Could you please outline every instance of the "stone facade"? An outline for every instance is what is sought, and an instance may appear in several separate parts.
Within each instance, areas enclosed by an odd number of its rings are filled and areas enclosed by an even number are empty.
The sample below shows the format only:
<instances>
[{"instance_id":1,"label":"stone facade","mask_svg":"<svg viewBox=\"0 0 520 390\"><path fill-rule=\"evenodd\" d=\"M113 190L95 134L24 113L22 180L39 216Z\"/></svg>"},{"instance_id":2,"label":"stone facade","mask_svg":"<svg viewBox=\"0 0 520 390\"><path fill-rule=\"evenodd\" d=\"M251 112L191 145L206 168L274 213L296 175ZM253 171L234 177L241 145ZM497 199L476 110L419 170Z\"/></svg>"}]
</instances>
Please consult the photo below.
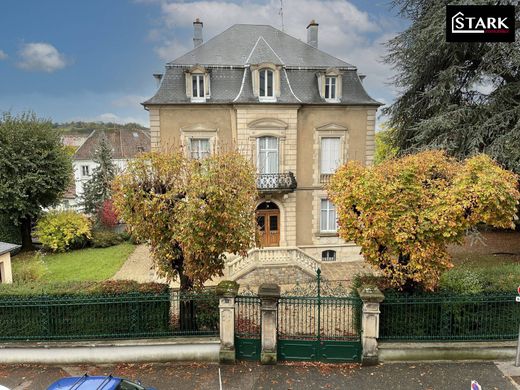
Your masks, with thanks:
<instances>
[{"instance_id":1,"label":"stone facade","mask_svg":"<svg viewBox=\"0 0 520 390\"><path fill-rule=\"evenodd\" d=\"M272 265L267 268L257 268L236 280L244 288L248 289L248 287L257 286L267 281L281 285L292 285L298 283L307 283L315 281L316 277L296 266L292 265L284 265L280 266L276 265Z\"/></svg>"}]
</instances>

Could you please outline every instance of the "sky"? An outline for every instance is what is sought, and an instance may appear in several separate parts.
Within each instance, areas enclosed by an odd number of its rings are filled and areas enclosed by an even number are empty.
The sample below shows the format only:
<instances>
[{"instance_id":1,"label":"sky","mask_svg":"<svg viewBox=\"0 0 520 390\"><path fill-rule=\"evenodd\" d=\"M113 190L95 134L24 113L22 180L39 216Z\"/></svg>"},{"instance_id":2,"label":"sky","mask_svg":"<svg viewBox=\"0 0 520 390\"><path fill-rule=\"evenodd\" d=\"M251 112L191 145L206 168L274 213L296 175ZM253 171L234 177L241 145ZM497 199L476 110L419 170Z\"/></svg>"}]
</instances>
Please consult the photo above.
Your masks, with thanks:
<instances>
[{"instance_id":1,"label":"sky","mask_svg":"<svg viewBox=\"0 0 520 390\"><path fill-rule=\"evenodd\" d=\"M164 73L164 64L193 49L193 21L197 18L204 22L202 38L206 41L236 23L269 24L282 30L281 0L232 1L112 0L71 1L67 0L7 0L2 2L0 17L0 112L9 111L15 113L31 109L39 116L58 122L74 121L135 122L149 126L148 114L140 103L152 96L157 88L153 73ZM384 43L406 28L408 22L398 17L387 0L283 0L283 30L306 43L306 27L313 18L319 23L319 48L358 67L359 72L366 75L364 85L372 97L386 105L396 98L396 91L389 83L392 76L392 68L380 61L385 52Z\"/></svg>"}]
</instances>

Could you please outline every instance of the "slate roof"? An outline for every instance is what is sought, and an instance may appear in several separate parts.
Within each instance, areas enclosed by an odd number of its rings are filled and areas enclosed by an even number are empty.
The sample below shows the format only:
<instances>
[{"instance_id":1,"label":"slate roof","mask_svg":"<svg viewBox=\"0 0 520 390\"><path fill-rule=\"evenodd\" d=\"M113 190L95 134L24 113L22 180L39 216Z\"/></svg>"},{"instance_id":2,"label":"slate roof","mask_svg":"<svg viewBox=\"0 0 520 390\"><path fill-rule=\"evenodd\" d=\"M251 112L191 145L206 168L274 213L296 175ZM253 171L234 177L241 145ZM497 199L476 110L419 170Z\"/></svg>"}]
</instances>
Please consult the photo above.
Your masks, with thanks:
<instances>
[{"instance_id":1,"label":"slate roof","mask_svg":"<svg viewBox=\"0 0 520 390\"><path fill-rule=\"evenodd\" d=\"M236 24L191 51L167 64L170 65L192 65L196 64L215 65L233 65L240 66L246 64L250 53L260 37L273 49L286 66L329 67L343 67L354 68L354 66L307 44L269 25ZM265 51L263 43L258 50Z\"/></svg>"},{"instance_id":2,"label":"slate roof","mask_svg":"<svg viewBox=\"0 0 520 390\"><path fill-rule=\"evenodd\" d=\"M282 66L280 95L274 103L260 103L264 104L305 104L382 105L369 96L364 89L354 66L307 44L271 26L238 24L233 26L184 55L167 64L165 72L158 90L152 98L144 102L145 106L159 104L211 104L240 103L255 104L261 102L253 95L250 68L250 64L271 63ZM204 66L210 74L211 96L203 103L192 103L186 95L185 72L191 67L198 64ZM338 103L328 103L319 95L317 73L329 68L338 68L342 74L342 97Z\"/></svg>"},{"instance_id":3,"label":"slate roof","mask_svg":"<svg viewBox=\"0 0 520 390\"><path fill-rule=\"evenodd\" d=\"M16 249L20 248L20 245L12 244L4 242L0 242L0 255L2 255L6 253L11 252Z\"/></svg>"},{"instance_id":4,"label":"slate roof","mask_svg":"<svg viewBox=\"0 0 520 390\"><path fill-rule=\"evenodd\" d=\"M104 135L112 147L112 151L113 159L127 159L136 157L139 153L151 151L151 140L148 132L138 129L133 130L123 129L109 129L107 130L95 130L76 151L73 158L76 160L91 160L100 142L100 138Z\"/></svg>"}]
</instances>

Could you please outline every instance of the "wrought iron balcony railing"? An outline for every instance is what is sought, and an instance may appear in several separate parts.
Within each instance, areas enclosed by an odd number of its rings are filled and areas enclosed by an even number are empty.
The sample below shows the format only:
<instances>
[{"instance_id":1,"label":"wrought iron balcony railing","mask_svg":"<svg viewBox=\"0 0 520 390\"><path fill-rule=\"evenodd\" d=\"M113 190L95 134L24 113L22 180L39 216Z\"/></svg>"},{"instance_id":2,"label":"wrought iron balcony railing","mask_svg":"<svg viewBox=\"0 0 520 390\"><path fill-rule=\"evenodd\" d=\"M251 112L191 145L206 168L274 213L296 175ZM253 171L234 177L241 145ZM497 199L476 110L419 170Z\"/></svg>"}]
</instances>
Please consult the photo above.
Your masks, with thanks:
<instances>
[{"instance_id":1,"label":"wrought iron balcony railing","mask_svg":"<svg viewBox=\"0 0 520 390\"><path fill-rule=\"evenodd\" d=\"M256 179L257 187L260 192L291 192L295 190L297 186L297 183L293 173L289 171L288 173L268 174L258 174Z\"/></svg>"}]
</instances>

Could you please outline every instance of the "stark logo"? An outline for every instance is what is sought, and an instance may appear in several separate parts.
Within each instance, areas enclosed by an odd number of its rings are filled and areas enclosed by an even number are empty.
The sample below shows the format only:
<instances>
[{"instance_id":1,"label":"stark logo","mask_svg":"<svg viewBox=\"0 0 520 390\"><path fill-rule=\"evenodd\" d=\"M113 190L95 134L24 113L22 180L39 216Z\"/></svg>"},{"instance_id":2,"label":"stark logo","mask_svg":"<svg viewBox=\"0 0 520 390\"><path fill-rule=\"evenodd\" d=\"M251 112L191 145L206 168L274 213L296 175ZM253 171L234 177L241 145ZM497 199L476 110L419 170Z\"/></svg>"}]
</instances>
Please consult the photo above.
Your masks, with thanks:
<instances>
[{"instance_id":1,"label":"stark logo","mask_svg":"<svg viewBox=\"0 0 520 390\"><path fill-rule=\"evenodd\" d=\"M497 6L486 5L484 6L464 6L446 5L446 38L448 42L514 42L515 38L515 9L513 5Z\"/></svg>"}]
</instances>

